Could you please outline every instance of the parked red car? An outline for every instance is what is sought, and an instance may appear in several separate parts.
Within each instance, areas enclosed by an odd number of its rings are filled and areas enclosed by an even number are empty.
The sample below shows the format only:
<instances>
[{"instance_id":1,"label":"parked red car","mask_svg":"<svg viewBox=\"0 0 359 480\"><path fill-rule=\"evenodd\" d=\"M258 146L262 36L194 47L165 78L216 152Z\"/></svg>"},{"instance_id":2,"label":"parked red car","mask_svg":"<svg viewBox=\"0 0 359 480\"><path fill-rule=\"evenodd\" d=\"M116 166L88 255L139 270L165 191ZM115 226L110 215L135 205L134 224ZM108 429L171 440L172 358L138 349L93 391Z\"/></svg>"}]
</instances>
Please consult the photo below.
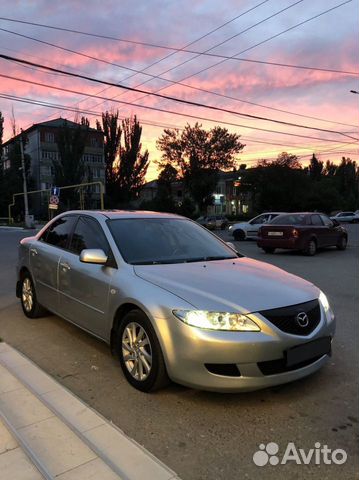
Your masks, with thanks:
<instances>
[{"instance_id":1,"label":"parked red car","mask_svg":"<svg viewBox=\"0 0 359 480\"><path fill-rule=\"evenodd\" d=\"M335 246L340 250L346 250L348 235L346 229L336 221L330 219L326 214L310 213L297 213L283 214L278 216L272 221L259 229L257 245L267 253L274 253L275 249L280 248L284 249L301 250L306 254L311 256L315 254L318 248L331 246Z\"/></svg>"}]
</instances>

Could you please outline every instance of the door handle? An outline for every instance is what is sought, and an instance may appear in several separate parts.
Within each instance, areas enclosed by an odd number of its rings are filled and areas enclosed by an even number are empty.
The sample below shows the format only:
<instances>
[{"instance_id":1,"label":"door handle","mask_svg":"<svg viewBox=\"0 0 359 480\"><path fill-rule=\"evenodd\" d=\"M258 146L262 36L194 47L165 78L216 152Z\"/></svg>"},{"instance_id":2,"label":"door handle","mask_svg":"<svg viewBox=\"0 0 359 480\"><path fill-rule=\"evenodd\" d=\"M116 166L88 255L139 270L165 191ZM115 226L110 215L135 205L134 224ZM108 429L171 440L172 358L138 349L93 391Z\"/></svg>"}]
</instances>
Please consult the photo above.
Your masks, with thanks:
<instances>
[{"instance_id":1,"label":"door handle","mask_svg":"<svg viewBox=\"0 0 359 480\"><path fill-rule=\"evenodd\" d=\"M38 253L36 249L34 248L30 248L30 251L33 256L37 255Z\"/></svg>"},{"instance_id":2,"label":"door handle","mask_svg":"<svg viewBox=\"0 0 359 480\"><path fill-rule=\"evenodd\" d=\"M61 261L60 266L62 267L63 271L70 270L71 268L69 264L64 262L62 263Z\"/></svg>"}]
</instances>

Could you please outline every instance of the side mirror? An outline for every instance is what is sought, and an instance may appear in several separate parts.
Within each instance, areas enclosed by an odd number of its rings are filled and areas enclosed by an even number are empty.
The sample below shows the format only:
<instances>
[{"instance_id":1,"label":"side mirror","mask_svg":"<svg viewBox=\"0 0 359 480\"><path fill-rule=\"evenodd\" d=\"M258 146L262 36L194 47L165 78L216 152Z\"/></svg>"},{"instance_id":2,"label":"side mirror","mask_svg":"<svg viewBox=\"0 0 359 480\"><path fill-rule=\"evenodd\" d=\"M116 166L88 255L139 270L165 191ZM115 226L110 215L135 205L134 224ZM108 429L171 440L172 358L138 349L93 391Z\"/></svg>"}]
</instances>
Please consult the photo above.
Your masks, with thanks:
<instances>
[{"instance_id":1,"label":"side mirror","mask_svg":"<svg viewBox=\"0 0 359 480\"><path fill-rule=\"evenodd\" d=\"M332 219L333 225L336 227L340 225L340 222L338 220L334 219Z\"/></svg>"},{"instance_id":2,"label":"side mirror","mask_svg":"<svg viewBox=\"0 0 359 480\"><path fill-rule=\"evenodd\" d=\"M84 263L86 263L104 265L107 263L108 258L107 256L102 249L83 249L80 255L80 261Z\"/></svg>"}]
</instances>

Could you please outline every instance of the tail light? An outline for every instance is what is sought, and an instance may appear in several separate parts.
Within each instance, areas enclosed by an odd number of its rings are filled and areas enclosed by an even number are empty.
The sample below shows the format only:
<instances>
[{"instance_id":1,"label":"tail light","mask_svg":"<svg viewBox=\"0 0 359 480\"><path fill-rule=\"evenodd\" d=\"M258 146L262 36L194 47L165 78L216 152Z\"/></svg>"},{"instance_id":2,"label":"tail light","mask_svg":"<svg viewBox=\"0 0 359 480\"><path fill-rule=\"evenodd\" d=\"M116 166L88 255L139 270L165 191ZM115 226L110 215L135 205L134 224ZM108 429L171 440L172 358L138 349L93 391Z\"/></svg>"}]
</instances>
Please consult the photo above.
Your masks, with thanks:
<instances>
[{"instance_id":1,"label":"tail light","mask_svg":"<svg viewBox=\"0 0 359 480\"><path fill-rule=\"evenodd\" d=\"M294 238L298 238L299 234L299 231L298 230L294 228L293 230L292 228L292 235Z\"/></svg>"}]
</instances>

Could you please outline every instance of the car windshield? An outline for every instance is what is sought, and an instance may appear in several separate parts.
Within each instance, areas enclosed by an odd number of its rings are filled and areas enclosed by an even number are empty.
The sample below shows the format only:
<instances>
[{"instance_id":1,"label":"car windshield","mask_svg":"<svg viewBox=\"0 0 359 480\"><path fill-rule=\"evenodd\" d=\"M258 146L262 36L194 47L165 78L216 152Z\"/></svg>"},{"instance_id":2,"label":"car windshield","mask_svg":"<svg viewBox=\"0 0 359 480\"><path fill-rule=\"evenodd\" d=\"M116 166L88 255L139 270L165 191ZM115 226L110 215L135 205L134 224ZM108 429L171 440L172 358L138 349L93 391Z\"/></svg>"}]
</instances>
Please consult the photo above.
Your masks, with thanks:
<instances>
[{"instance_id":1,"label":"car windshield","mask_svg":"<svg viewBox=\"0 0 359 480\"><path fill-rule=\"evenodd\" d=\"M213 235L195 223L186 219L166 218L130 218L126 219L116 219L107 221L109 228L122 256L127 263L135 265L166 264L231 259L240 256Z\"/></svg>"},{"instance_id":2,"label":"car windshield","mask_svg":"<svg viewBox=\"0 0 359 480\"><path fill-rule=\"evenodd\" d=\"M305 225L306 223L306 217L308 217L304 214L290 214L286 215L280 215L273 219L270 223L273 225L273 224L282 225Z\"/></svg>"}]
</instances>

